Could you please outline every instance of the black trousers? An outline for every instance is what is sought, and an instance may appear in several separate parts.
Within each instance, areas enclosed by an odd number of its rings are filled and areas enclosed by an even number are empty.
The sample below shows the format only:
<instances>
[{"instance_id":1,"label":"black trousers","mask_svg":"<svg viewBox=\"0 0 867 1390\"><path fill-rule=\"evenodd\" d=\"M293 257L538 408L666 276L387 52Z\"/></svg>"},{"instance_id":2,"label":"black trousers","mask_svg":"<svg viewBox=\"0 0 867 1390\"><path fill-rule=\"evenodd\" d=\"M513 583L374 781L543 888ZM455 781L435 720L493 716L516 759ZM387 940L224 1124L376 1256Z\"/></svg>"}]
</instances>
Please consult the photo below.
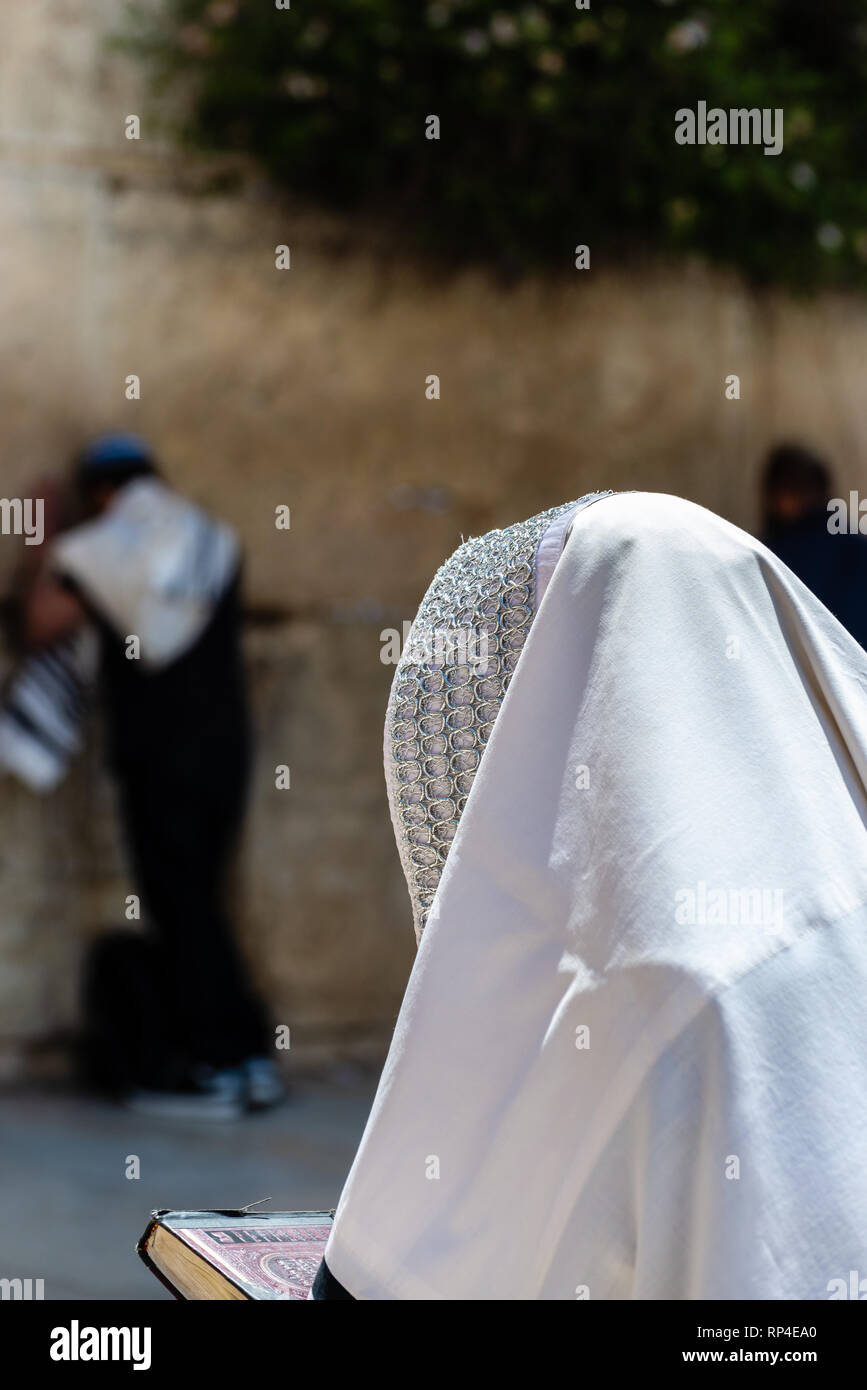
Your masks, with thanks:
<instances>
[{"instance_id":1,"label":"black trousers","mask_svg":"<svg viewBox=\"0 0 867 1390\"><path fill-rule=\"evenodd\" d=\"M122 812L142 907L154 933L161 985L154 1006L154 1026L162 1030L167 1050L190 1063L229 1067L248 1057L270 1053L270 1034L265 1013L235 941L225 905L225 876L241 825L246 796L249 757L243 738L214 740L173 740L169 756L138 758L118 764Z\"/></svg>"}]
</instances>

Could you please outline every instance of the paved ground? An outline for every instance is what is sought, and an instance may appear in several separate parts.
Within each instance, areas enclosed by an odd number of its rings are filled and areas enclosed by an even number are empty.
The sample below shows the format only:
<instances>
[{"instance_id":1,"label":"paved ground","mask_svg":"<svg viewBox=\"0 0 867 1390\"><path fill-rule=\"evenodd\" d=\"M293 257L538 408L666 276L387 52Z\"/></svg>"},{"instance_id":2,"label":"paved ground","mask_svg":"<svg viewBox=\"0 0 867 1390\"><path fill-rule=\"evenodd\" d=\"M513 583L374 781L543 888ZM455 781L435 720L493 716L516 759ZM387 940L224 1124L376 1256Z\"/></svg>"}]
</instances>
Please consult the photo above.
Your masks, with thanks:
<instances>
[{"instance_id":1,"label":"paved ground","mask_svg":"<svg viewBox=\"0 0 867 1390\"><path fill-rule=\"evenodd\" d=\"M369 1109L377 1078L368 1072L343 1069L318 1082L297 1083L291 1100L278 1109L233 1125L150 1121L64 1090L19 1091L0 1095L0 1277L44 1278L46 1299L87 1299L156 1300L170 1297L133 1252L152 1208L215 1208L240 1206L270 1196L272 1209L322 1209L334 1206ZM132 1181L125 1176L129 1154L140 1157L141 1178Z\"/></svg>"}]
</instances>

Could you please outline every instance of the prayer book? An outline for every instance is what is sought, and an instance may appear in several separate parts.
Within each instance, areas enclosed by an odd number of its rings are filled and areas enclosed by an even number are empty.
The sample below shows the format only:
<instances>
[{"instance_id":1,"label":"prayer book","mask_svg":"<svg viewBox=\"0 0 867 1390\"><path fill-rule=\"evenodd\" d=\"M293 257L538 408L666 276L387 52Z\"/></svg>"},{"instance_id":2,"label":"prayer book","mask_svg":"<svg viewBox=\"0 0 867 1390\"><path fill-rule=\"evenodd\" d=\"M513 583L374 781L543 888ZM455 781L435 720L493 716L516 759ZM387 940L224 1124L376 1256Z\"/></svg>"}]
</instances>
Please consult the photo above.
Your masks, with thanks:
<instances>
[{"instance_id":1,"label":"prayer book","mask_svg":"<svg viewBox=\"0 0 867 1390\"><path fill-rule=\"evenodd\" d=\"M151 1219L136 1248L143 1261L179 1300L306 1300L330 1234L333 1212L182 1211L157 1210L151 1213Z\"/></svg>"}]
</instances>

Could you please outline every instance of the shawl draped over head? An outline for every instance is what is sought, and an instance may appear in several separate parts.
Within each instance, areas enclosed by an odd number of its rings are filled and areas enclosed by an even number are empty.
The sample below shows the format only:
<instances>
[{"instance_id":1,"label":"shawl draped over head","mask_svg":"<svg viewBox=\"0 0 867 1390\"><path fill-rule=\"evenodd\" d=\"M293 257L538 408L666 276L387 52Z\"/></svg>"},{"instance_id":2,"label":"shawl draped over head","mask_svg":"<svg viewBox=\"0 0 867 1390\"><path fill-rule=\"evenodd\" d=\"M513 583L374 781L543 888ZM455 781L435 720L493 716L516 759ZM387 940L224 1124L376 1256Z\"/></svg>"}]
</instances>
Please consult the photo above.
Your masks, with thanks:
<instances>
[{"instance_id":1,"label":"shawl draped over head","mask_svg":"<svg viewBox=\"0 0 867 1390\"><path fill-rule=\"evenodd\" d=\"M192 648L212 617L217 604L240 565L240 545L233 530L163 484L158 478L147 477L126 484L106 513L58 537L52 548L53 568L76 584L83 598L120 638L133 633L140 639L142 666L152 671L163 669Z\"/></svg>"},{"instance_id":2,"label":"shawl draped over head","mask_svg":"<svg viewBox=\"0 0 867 1390\"><path fill-rule=\"evenodd\" d=\"M867 655L792 573L756 540L700 507L666 495L626 493L553 510L519 539L531 574L507 602L491 578L516 558L505 531L467 543L436 577L436 612L489 620L493 667L450 682L444 663L412 651L396 674L386 738L390 798L421 941L373 1108L337 1212L326 1256L333 1275L358 1299L827 1299L867 1258ZM508 646L507 609L521 609L517 647Z\"/></svg>"}]
</instances>

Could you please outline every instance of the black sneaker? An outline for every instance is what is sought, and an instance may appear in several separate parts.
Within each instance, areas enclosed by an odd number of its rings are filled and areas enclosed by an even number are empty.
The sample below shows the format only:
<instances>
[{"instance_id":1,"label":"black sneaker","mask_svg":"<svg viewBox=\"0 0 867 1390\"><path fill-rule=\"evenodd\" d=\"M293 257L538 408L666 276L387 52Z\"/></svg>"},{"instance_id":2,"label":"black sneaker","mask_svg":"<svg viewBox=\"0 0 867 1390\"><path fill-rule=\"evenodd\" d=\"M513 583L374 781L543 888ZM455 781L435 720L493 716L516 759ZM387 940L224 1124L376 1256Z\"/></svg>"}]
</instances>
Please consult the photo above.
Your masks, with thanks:
<instances>
[{"instance_id":1,"label":"black sneaker","mask_svg":"<svg viewBox=\"0 0 867 1390\"><path fill-rule=\"evenodd\" d=\"M240 1069L242 1073L245 1087L246 1102L249 1109L258 1110L272 1107L286 1098L286 1088L278 1066L272 1059L263 1056L250 1058L243 1062Z\"/></svg>"}]
</instances>

